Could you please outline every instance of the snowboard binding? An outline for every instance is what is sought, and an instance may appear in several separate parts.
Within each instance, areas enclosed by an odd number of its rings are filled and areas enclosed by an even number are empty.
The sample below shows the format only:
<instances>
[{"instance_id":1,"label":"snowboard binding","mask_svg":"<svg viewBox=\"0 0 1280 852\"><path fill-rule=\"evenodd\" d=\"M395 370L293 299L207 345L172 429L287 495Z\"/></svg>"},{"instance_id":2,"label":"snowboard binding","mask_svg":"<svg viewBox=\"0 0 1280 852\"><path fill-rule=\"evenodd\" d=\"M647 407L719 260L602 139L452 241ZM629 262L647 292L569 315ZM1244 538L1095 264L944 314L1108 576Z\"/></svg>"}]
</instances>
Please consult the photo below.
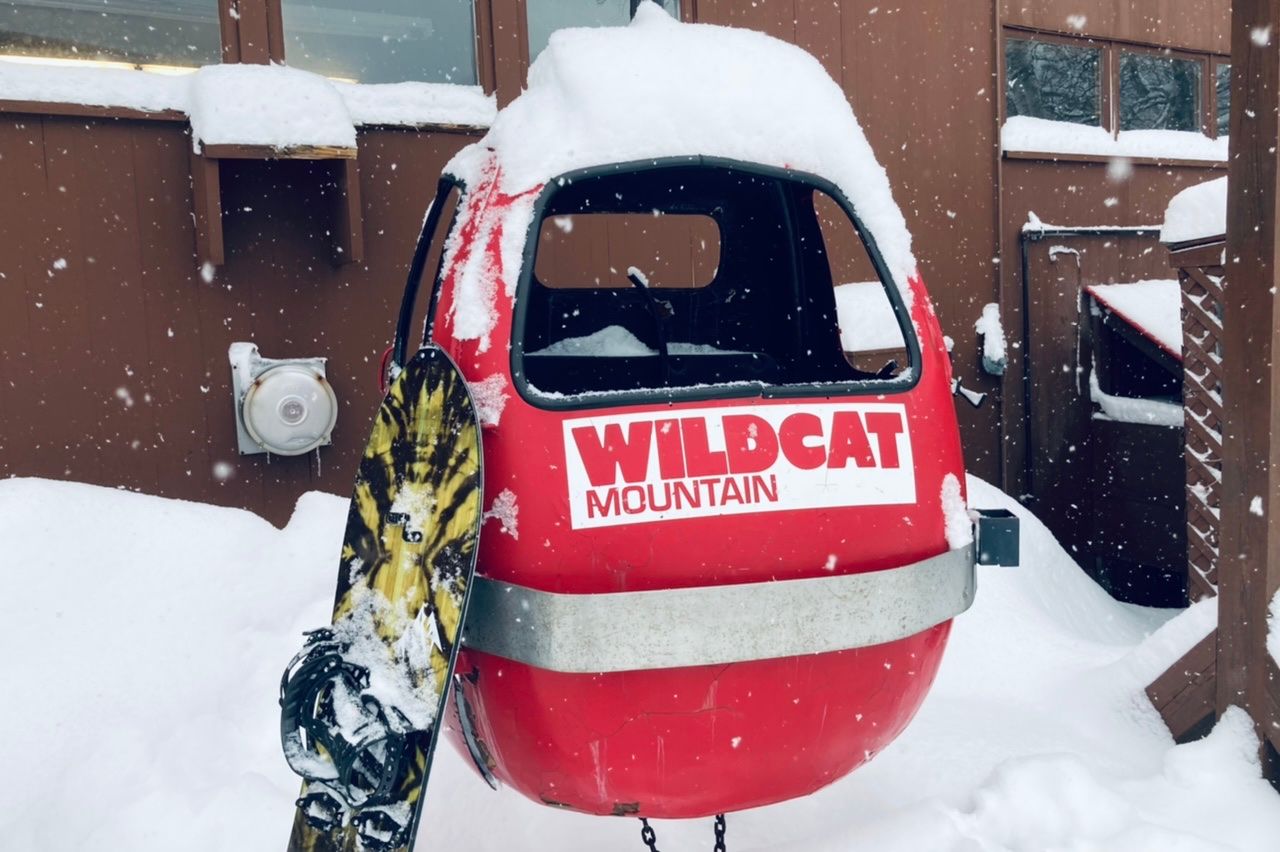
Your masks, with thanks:
<instances>
[{"instance_id":1,"label":"snowboard binding","mask_svg":"<svg viewBox=\"0 0 1280 852\"><path fill-rule=\"evenodd\" d=\"M343 800L340 794L322 782L312 782L308 793L295 802L310 827L326 832L350 824L354 827L359 844L356 848L370 852L385 852L406 846L409 840L409 822L407 816L390 808L374 807L354 812Z\"/></svg>"},{"instance_id":2,"label":"snowboard binding","mask_svg":"<svg viewBox=\"0 0 1280 852\"><path fill-rule=\"evenodd\" d=\"M308 632L306 644L288 665L281 679L281 742L290 767L314 787L298 804L318 828L345 822L350 809L376 806L393 801L397 792L395 786L408 761L413 727L403 713L366 693L369 683L369 670L351 661L346 654L348 648L328 627ZM375 835L386 834L385 827L371 833Z\"/></svg>"}]
</instances>

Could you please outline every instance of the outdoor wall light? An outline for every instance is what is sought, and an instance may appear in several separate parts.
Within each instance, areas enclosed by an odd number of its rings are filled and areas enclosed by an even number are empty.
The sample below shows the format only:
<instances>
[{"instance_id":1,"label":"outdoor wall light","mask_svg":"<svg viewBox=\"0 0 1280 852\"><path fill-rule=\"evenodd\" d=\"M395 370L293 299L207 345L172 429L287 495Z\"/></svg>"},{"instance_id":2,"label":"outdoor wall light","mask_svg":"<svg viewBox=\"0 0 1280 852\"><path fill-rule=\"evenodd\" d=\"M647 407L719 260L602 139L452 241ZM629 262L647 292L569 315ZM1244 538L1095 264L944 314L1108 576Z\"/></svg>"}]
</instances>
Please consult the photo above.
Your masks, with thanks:
<instances>
[{"instance_id":1,"label":"outdoor wall light","mask_svg":"<svg viewBox=\"0 0 1280 852\"><path fill-rule=\"evenodd\" d=\"M282 455L302 455L320 446L330 444L338 409L337 399L325 375L326 359L321 357L281 359L262 358L255 343L236 342L231 344L228 354L231 367L239 453L243 455L266 453Z\"/></svg>"}]
</instances>

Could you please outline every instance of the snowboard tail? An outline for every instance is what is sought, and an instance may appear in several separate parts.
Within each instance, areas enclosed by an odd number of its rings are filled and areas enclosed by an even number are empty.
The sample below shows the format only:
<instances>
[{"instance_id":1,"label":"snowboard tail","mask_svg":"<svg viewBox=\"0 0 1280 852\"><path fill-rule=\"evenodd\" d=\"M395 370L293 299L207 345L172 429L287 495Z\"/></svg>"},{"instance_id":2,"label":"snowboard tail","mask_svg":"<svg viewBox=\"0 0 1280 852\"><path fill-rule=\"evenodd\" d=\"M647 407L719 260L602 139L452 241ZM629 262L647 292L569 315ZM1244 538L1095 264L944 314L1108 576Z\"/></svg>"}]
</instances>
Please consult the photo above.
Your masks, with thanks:
<instances>
[{"instance_id":1,"label":"snowboard tail","mask_svg":"<svg viewBox=\"0 0 1280 852\"><path fill-rule=\"evenodd\" d=\"M474 407L461 374L443 351L430 345L417 353L396 377L380 407L357 474L342 547L332 626L309 634L307 644L286 670L282 685L282 740L288 761L304 779L288 847L289 852L407 852L412 847L464 618L482 517L481 438Z\"/></svg>"}]
</instances>

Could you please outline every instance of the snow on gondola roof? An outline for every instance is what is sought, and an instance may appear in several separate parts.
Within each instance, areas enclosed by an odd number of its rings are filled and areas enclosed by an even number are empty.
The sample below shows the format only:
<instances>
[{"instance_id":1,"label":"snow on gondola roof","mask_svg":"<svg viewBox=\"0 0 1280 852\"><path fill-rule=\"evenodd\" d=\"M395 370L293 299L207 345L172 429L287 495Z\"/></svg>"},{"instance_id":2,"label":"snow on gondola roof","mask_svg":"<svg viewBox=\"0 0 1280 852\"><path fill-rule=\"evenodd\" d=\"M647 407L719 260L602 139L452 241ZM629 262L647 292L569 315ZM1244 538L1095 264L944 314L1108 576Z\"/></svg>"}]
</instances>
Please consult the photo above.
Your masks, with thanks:
<instances>
[{"instance_id":1,"label":"snow on gondola roof","mask_svg":"<svg viewBox=\"0 0 1280 852\"><path fill-rule=\"evenodd\" d=\"M602 165L683 156L712 156L812 173L832 182L847 196L879 247L905 299L910 297L905 285L916 266L905 221L892 197L887 174L877 161L840 87L813 56L797 47L758 32L710 25L677 23L655 4L642 2L630 26L568 29L556 32L530 69L528 90L499 113L487 136L455 157L448 170L466 180L494 151L508 191L522 191L574 170Z\"/></svg>"}]
</instances>

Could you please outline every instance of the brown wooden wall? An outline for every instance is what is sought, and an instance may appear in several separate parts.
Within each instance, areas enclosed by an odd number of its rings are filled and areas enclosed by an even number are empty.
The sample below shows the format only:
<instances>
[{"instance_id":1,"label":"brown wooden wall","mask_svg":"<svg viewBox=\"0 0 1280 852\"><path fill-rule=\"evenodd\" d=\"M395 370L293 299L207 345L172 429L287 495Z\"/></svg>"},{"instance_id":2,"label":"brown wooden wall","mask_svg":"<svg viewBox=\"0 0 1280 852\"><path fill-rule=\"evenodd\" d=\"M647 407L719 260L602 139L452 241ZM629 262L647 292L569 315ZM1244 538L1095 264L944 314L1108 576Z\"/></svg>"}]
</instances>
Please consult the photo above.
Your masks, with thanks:
<instances>
[{"instance_id":1,"label":"brown wooden wall","mask_svg":"<svg viewBox=\"0 0 1280 852\"><path fill-rule=\"evenodd\" d=\"M1220 0L1081 0L1065 3L1060 0L1000 0L1002 22L1007 25L1029 27L1065 33L1150 43L1226 54L1230 53L1230 4Z\"/></svg>"},{"instance_id":2,"label":"brown wooden wall","mask_svg":"<svg viewBox=\"0 0 1280 852\"><path fill-rule=\"evenodd\" d=\"M190 137L181 123L11 115L0 116L0 184L6 196L0 207L0 475L34 475L78 480L250 508L279 523L287 519L298 495L312 487L345 494L377 400L376 365L390 339L412 245L443 165L468 136L373 129L360 135L360 157L366 262L337 267L330 262L330 216L335 164L315 161L225 161L222 165L227 261L207 283L195 264L189 167ZM227 346L237 340L255 341L267 357L328 356L328 375L341 402L334 446L302 458L237 455ZM214 475L219 461L233 466L229 479Z\"/></svg>"},{"instance_id":3,"label":"brown wooden wall","mask_svg":"<svg viewBox=\"0 0 1280 852\"><path fill-rule=\"evenodd\" d=\"M1010 342L1008 370L1004 378L1002 438L1005 462L1003 486L1010 494L1030 494L1027 470L1047 463L1045 459L1028 456L1024 381L1053 396L1043 385L1054 381L1051 369L1029 373L1024 356L1030 346L1041 348L1040 364L1049 359L1075 366L1073 331L1077 318L1061 314L1076 305L1076 296L1043 291L1053 283L1032 261L1027 297L1040 303L1033 311L1027 340L1021 235L1029 213L1035 213L1043 222L1061 226L1151 226L1157 231L1170 198L1182 188L1220 176L1226 172L1206 166L1165 166L1135 162L1131 176L1119 181L1107 177L1107 163L1006 159L1001 168L1001 204L1004 215L1001 231L1001 305L1005 329ZM1168 268L1166 251L1159 245L1157 232L1142 237L1110 240L1110 247L1084 247L1084 265L1071 287L1154 278L1176 278L1176 272ZM1032 413L1032 430L1052 429L1045 421L1052 408ZM1075 247L1070 239L1048 241ZM1033 447L1030 454L1043 451Z\"/></svg>"},{"instance_id":4,"label":"brown wooden wall","mask_svg":"<svg viewBox=\"0 0 1280 852\"><path fill-rule=\"evenodd\" d=\"M378 396L374 381L377 357L388 342L413 239L443 162L472 137L435 131L368 129L359 136L359 159L365 247L363 263L333 267L328 236L332 163L244 161L222 163L227 261L210 283L196 269L191 216L189 141L184 123L0 113L0 284L0 474L67 478L251 508L278 522L287 518L298 495L311 487L345 494ZM974 324L986 302L1001 301L1011 333L1020 323L1017 230L1029 208L1051 221L1152 221L1176 187L1198 179L1199 171L1139 166L1128 187L1109 187L1101 166L1002 161L998 144L1002 80L998 70L1000 22L1049 27L1054 3L956 0L887 5L879 0L686 0L686 14L704 22L755 28L797 43L815 54L843 86L888 174L915 238L915 250L946 332L956 340L956 370L966 387L993 393L982 408L957 407L971 471L1015 489L1023 462L1016 430L1022 389L1015 364L1004 382L982 373ZM324 355L342 406L333 446L307 458L238 457L225 347L233 340L254 340L267 357ZM1150 32L1152 40L1218 51L1217 20L1226 18L1226 0L1200 6L1154 1L1146 5L1084 3L1090 29L1101 35ZM483 2L480 33L493 44L482 77L504 103L517 93L525 58L521 0ZM217 461L234 465L233 477L220 481L212 472ZM1122 198L1118 208L1101 206L1111 194Z\"/></svg>"}]
</instances>

